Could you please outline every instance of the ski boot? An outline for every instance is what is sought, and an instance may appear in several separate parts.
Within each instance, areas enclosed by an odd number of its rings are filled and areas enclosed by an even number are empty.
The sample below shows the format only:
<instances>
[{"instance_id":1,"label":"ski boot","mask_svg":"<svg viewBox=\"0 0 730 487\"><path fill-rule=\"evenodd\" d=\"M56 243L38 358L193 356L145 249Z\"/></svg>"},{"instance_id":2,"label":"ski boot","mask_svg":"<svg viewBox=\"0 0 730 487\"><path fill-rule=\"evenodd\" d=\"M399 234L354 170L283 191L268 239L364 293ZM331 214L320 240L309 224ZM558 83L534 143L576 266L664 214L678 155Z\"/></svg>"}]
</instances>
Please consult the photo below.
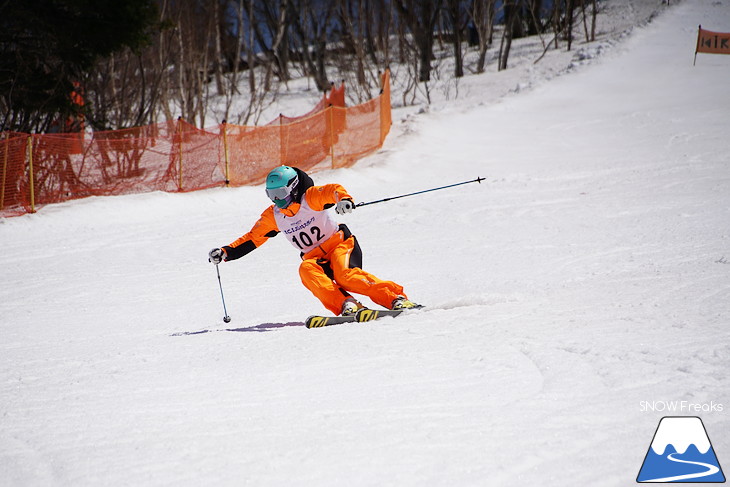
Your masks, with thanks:
<instances>
[{"instance_id":1,"label":"ski boot","mask_svg":"<svg viewBox=\"0 0 730 487\"><path fill-rule=\"evenodd\" d=\"M342 310L340 314L342 316L352 316L356 315L359 310L364 308L364 306L352 297L348 297L344 302L342 306Z\"/></svg>"},{"instance_id":2,"label":"ski boot","mask_svg":"<svg viewBox=\"0 0 730 487\"><path fill-rule=\"evenodd\" d=\"M391 305L391 310L398 310L415 309L423 307L409 300L403 296L399 296L395 299L394 299Z\"/></svg>"}]
</instances>

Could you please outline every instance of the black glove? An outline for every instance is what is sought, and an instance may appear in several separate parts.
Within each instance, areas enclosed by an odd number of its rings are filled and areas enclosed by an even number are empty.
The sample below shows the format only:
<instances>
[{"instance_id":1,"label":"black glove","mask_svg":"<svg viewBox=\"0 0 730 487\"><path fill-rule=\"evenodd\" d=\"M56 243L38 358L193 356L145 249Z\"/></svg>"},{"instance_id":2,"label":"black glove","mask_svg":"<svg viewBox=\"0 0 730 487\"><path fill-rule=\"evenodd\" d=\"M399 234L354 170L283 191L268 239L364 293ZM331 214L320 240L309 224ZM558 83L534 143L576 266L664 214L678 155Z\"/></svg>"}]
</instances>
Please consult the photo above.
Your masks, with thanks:
<instances>
[{"instance_id":1,"label":"black glove","mask_svg":"<svg viewBox=\"0 0 730 487\"><path fill-rule=\"evenodd\" d=\"M224 250L220 248L214 248L209 252L209 256L208 261L216 265L225 260L226 254Z\"/></svg>"}]
</instances>

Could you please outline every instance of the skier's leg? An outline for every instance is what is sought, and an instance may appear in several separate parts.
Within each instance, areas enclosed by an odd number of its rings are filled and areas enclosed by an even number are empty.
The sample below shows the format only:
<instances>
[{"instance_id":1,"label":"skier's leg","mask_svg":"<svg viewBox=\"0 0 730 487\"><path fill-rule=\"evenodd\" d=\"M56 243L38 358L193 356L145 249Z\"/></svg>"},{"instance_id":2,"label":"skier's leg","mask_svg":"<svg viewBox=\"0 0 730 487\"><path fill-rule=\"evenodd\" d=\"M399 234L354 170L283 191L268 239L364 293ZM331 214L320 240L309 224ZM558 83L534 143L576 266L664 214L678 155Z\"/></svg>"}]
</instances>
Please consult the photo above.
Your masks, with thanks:
<instances>
[{"instance_id":1,"label":"skier's leg","mask_svg":"<svg viewBox=\"0 0 730 487\"><path fill-rule=\"evenodd\" d=\"M386 308L390 308L394 300L400 296L406 297L402 286L394 282L383 280L362 269L362 252L354 236L344 241L329 253L330 264L335 282L347 291L368 296L375 303Z\"/></svg>"},{"instance_id":2,"label":"skier's leg","mask_svg":"<svg viewBox=\"0 0 730 487\"><path fill-rule=\"evenodd\" d=\"M325 307L335 315L339 315L342 310L343 304L346 299L351 297L348 293L332 280L332 272L328 261L317 259L307 259L302 262L299 269L300 278L305 287L311 291L322 303Z\"/></svg>"}]
</instances>

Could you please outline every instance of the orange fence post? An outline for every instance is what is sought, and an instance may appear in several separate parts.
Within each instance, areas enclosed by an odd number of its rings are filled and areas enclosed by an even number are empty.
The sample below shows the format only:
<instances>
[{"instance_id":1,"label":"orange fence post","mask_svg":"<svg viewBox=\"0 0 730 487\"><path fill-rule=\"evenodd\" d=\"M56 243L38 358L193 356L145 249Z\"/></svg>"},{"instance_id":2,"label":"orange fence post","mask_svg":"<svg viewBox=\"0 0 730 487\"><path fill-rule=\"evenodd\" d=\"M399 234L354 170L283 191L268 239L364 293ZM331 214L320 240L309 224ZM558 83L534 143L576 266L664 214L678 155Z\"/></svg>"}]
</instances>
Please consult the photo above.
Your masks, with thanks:
<instances>
[{"instance_id":1,"label":"orange fence post","mask_svg":"<svg viewBox=\"0 0 730 487\"><path fill-rule=\"evenodd\" d=\"M221 125L222 127L222 134L224 147L224 151L225 173L224 175L225 179L225 185L227 188L230 184L229 173L229 155L226 130L227 124L226 120L223 120Z\"/></svg>"},{"instance_id":2,"label":"orange fence post","mask_svg":"<svg viewBox=\"0 0 730 487\"><path fill-rule=\"evenodd\" d=\"M34 182L33 157L32 142L32 136L29 136L27 140L29 171L30 195L31 213L35 213L35 205Z\"/></svg>"},{"instance_id":3,"label":"orange fence post","mask_svg":"<svg viewBox=\"0 0 730 487\"><path fill-rule=\"evenodd\" d=\"M7 133L3 132L3 135L5 139L5 148L3 160L3 165L2 184L0 187L0 210L4 209L5 189L7 174L7 167L9 147L9 137Z\"/></svg>"},{"instance_id":4,"label":"orange fence post","mask_svg":"<svg viewBox=\"0 0 730 487\"><path fill-rule=\"evenodd\" d=\"M182 117L178 117L178 126L179 148L179 191L183 191L183 147L182 126L182 122L181 124Z\"/></svg>"},{"instance_id":5,"label":"orange fence post","mask_svg":"<svg viewBox=\"0 0 730 487\"><path fill-rule=\"evenodd\" d=\"M330 138L330 145L331 161L332 169L335 169L335 155L334 132L334 118L333 116L334 108L331 104L327 109L329 112L329 118L330 124L329 122Z\"/></svg>"},{"instance_id":6,"label":"orange fence post","mask_svg":"<svg viewBox=\"0 0 730 487\"><path fill-rule=\"evenodd\" d=\"M386 137L389 132L392 123L390 95L390 72L386 69L381 78L381 92L379 96L380 108L380 145L382 146Z\"/></svg>"},{"instance_id":7,"label":"orange fence post","mask_svg":"<svg viewBox=\"0 0 730 487\"><path fill-rule=\"evenodd\" d=\"M290 124L284 124L284 117L281 113L279 117L280 123L279 127L280 150L280 157L279 164L283 165L287 164L288 151L288 147L290 131Z\"/></svg>"},{"instance_id":8,"label":"orange fence post","mask_svg":"<svg viewBox=\"0 0 730 487\"><path fill-rule=\"evenodd\" d=\"M285 152L284 137L283 118L283 114L280 113L278 117L279 123L279 144L280 148L279 161L278 161L280 165L285 165Z\"/></svg>"}]
</instances>

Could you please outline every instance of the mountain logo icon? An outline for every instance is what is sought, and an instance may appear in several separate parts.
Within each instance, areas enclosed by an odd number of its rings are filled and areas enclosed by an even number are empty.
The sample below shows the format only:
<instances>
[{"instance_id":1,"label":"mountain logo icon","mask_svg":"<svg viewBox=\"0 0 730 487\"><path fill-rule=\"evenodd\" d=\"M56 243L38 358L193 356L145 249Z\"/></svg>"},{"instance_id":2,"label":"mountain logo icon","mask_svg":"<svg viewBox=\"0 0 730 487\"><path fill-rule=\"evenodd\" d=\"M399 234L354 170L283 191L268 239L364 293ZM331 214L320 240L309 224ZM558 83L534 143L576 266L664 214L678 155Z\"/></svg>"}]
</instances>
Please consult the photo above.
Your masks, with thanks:
<instances>
[{"instance_id":1,"label":"mountain logo icon","mask_svg":"<svg viewBox=\"0 0 730 487\"><path fill-rule=\"evenodd\" d=\"M726 479L710 441L703 423L699 417L663 417L660 421L637 477L637 483L701 482L706 483L724 483Z\"/></svg>"}]
</instances>

